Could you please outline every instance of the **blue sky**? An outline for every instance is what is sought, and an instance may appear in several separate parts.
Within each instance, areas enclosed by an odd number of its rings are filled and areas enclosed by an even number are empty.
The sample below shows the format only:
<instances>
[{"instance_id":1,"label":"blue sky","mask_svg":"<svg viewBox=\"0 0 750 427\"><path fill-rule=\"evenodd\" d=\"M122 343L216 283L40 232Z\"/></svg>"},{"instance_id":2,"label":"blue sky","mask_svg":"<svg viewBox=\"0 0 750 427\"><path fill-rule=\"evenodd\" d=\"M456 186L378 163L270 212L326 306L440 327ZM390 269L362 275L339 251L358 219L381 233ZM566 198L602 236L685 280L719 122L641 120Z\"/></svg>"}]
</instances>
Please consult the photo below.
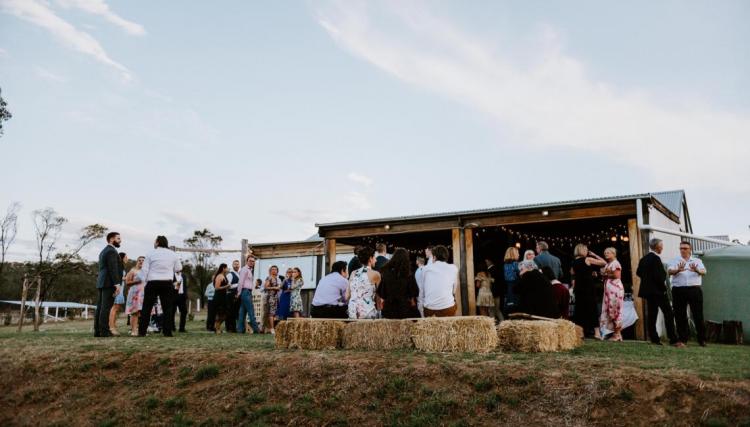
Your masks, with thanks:
<instances>
[{"instance_id":1,"label":"blue sky","mask_svg":"<svg viewBox=\"0 0 750 427\"><path fill-rule=\"evenodd\" d=\"M555 2L207 2L197 1L163 2L83 0L0 0L0 88L14 115L0 141L0 210L14 200L24 204L14 258L24 258L33 246L30 211L50 205L70 219L64 240L85 224L99 222L122 232L126 251L143 253L158 232L180 242L195 228L210 227L235 247L244 236L252 241L302 240L315 232L315 222L477 208L685 188L696 232L749 239L750 209L750 49L750 5L744 1L704 2Z\"/></svg>"}]
</instances>

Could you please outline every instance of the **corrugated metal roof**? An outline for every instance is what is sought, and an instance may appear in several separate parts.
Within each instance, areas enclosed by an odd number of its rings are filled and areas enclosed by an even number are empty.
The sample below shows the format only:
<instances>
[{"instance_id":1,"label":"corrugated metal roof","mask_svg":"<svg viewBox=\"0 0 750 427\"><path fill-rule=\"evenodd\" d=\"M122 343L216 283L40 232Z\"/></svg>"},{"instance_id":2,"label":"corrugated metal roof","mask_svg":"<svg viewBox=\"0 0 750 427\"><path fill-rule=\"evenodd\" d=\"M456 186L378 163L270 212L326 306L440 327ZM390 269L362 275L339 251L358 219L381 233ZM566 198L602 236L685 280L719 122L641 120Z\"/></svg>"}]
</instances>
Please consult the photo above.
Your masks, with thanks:
<instances>
[{"instance_id":1,"label":"corrugated metal roof","mask_svg":"<svg viewBox=\"0 0 750 427\"><path fill-rule=\"evenodd\" d=\"M565 201L519 205L503 207L438 213L360 220L331 223L316 224L317 227L324 227L341 226L359 224L388 222L410 220L436 219L445 217L460 216L471 216L485 214L489 214L531 209L539 209L568 206L573 205L602 203L624 201L649 198L654 197L668 209L679 216L681 212L682 205L681 201L684 196L684 190L636 194L628 195L581 199Z\"/></svg>"},{"instance_id":2,"label":"corrugated metal roof","mask_svg":"<svg viewBox=\"0 0 750 427\"><path fill-rule=\"evenodd\" d=\"M685 196L684 190L677 190L673 191L660 192L652 193L652 196L673 213L678 217L682 216L683 207L683 203Z\"/></svg>"}]
</instances>

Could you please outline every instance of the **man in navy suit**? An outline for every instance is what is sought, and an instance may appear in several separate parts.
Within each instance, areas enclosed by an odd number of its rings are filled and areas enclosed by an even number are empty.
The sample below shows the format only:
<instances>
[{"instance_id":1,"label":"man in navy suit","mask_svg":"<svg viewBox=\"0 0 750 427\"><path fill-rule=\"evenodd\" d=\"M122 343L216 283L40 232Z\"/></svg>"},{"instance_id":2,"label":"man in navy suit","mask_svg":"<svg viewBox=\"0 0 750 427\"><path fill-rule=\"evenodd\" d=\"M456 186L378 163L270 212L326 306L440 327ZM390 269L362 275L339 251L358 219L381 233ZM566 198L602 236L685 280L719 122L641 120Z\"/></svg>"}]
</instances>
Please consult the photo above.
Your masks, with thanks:
<instances>
[{"instance_id":1,"label":"man in navy suit","mask_svg":"<svg viewBox=\"0 0 750 427\"><path fill-rule=\"evenodd\" d=\"M109 314L114 302L114 297L115 287L121 283L124 266L117 250L120 246L121 242L120 234L116 232L109 232L106 237L108 245L100 252L99 259L99 271L96 286L98 294L95 315L94 333L95 337L107 337L112 336L109 327Z\"/></svg>"}]
</instances>

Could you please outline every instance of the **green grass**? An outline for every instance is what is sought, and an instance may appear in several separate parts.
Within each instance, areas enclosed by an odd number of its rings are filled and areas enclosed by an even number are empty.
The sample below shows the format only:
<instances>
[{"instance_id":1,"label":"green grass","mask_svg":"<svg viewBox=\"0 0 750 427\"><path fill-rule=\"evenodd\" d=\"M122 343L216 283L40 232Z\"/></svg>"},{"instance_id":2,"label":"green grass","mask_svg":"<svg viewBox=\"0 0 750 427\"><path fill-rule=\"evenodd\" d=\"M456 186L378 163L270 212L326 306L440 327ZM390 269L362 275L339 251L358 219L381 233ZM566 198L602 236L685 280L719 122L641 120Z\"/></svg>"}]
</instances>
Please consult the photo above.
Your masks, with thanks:
<instances>
[{"instance_id":1,"label":"green grass","mask_svg":"<svg viewBox=\"0 0 750 427\"><path fill-rule=\"evenodd\" d=\"M408 364L409 360L419 360L439 366L446 376L455 376L456 362L469 363L499 363L511 365L531 365L546 370L561 368L571 363L585 362L592 369L601 370L611 368L629 367L648 371L678 373L698 376L704 379L750 379L750 346L733 346L716 344L703 348L691 342L687 348L681 349L668 346L655 346L640 342L611 343L587 340L583 347L570 352L542 354L502 353L497 352L479 356L460 354L424 354L416 352L401 351L381 355ZM188 333L169 338L156 335L136 337L93 338L92 321L72 321L42 324L40 332L33 333L29 327L19 334L14 326L0 326L0 353L6 356L18 353L33 354L65 354L75 355L83 353L107 354L94 365L88 360L81 362L79 369L86 372L99 367L114 373L124 361L143 353L155 354L159 357L157 364L163 369L169 369L174 364L172 357L175 352L214 354L220 352L237 357L243 353L260 351L275 355L273 337L268 335L211 334L203 330L204 322L199 318L193 322L188 322ZM397 376L386 383L383 395L400 393L409 386L406 378ZM199 381L219 376L218 368L209 366L195 367L193 380ZM531 385L535 379L531 377L509 378L516 385L524 383ZM175 372L178 378L188 380L191 374L185 369ZM119 321L121 333L126 332L122 316ZM477 392L487 387L479 381ZM100 385L105 388L110 382L103 380ZM576 375L563 369L566 376Z\"/></svg>"}]
</instances>

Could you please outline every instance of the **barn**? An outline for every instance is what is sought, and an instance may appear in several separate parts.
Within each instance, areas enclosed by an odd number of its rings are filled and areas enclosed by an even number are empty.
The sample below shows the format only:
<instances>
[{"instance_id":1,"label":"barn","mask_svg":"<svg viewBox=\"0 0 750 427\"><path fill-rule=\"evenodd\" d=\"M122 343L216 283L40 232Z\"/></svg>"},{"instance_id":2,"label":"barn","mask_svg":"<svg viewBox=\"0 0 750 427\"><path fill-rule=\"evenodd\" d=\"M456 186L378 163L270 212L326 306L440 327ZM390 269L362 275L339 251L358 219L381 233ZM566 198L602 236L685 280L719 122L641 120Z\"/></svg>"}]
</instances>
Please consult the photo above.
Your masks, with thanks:
<instances>
[{"instance_id":1,"label":"barn","mask_svg":"<svg viewBox=\"0 0 750 427\"><path fill-rule=\"evenodd\" d=\"M452 254L452 262L459 267L459 281L455 292L462 315L476 315L475 293L473 289L473 279L487 257L500 258L508 246L517 246L521 252L534 248L537 241L547 241L551 247L550 251L561 259L564 271L568 273L573 257L573 248L578 243L586 243L594 251L601 254L604 248L612 246L618 250L618 258L624 268L623 277L627 292L637 296L639 280L634 271L639 259L648 251L648 239L655 237L665 240L665 250L662 256L665 261L678 255L678 242L683 239L691 241L697 253L716 248L730 246L731 242L694 235L684 190L669 191L531 204L485 209L318 224L318 235L315 243L275 246L278 253L288 249L290 255L296 251L312 251L319 261L325 263L326 272L335 260L339 260L341 247L351 248L360 245L372 245L383 241L391 251L396 247L404 247L415 256L431 245L446 245ZM633 334L639 339L646 339L644 302L638 298L633 299L639 318Z\"/></svg>"}]
</instances>

